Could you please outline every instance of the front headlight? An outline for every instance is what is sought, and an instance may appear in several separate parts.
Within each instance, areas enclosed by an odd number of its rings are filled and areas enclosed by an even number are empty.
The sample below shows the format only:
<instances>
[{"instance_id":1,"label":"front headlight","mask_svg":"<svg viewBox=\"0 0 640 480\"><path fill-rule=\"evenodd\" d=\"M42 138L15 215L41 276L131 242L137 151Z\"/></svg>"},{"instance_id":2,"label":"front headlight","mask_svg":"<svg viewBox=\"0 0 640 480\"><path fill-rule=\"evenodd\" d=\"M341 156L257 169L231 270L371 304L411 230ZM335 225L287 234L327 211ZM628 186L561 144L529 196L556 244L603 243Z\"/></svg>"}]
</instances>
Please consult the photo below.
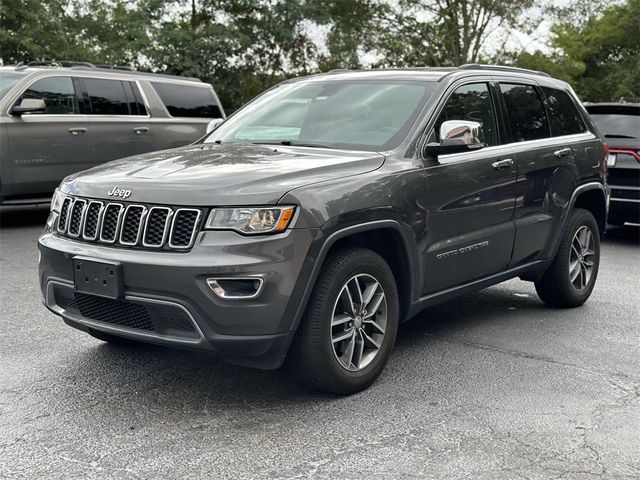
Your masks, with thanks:
<instances>
[{"instance_id":1,"label":"front headlight","mask_svg":"<svg viewBox=\"0 0 640 480\"><path fill-rule=\"evenodd\" d=\"M290 206L284 207L251 207L229 208L219 208L213 209L210 213L205 226L206 229L227 230L234 230L246 234L277 233L284 231L290 223L296 207Z\"/></svg>"},{"instance_id":2,"label":"front headlight","mask_svg":"<svg viewBox=\"0 0 640 480\"><path fill-rule=\"evenodd\" d=\"M52 197L50 210L59 213L61 209L62 204L65 198L65 196L56 188Z\"/></svg>"}]
</instances>

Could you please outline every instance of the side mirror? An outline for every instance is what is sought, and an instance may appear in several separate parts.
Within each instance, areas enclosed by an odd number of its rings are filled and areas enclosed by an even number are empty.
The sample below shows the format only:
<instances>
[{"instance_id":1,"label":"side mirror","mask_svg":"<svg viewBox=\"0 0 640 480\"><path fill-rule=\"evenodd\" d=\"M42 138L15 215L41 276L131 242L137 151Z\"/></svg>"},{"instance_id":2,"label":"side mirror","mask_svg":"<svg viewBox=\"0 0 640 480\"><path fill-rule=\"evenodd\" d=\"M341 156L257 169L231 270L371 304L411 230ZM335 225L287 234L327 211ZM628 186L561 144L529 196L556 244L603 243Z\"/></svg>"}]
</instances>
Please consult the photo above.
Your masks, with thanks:
<instances>
[{"instance_id":1,"label":"side mirror","mask_svg":"<svg viewBox=\"0 0 640 480\"><path fill-rule=\"evenodd\" d=\"M13 107L10 113L17 116L20 116L24 114L43 113L46 111L46 102L42 99L23 99L20 104Z\"/></svg>"},{"instance_id":2,"label":"side mirror","mask_svg":"<svg viewBox=\"0 0 640 480\"><path fill-rule=\"evenodd\" d=\"M441 155L457 153L483 148L486 145L479 139L484 138L482 126L479 122L460 120L450 120L442 123L439 134L440 139L440 143L430 143L426 145L425 150L426 154L432 157L437 157Z\"/></svg>"},{"instance_id":3,"label":"side mirror","mask_svg":"<svg viewBox=\"0 0 640 480\"><path fill-rule=\"evenodd\" d=\"M207 124L206 131L207 134L211 132L217 128L224 120L222 119L215 119L213 120L212 120Z\"/></svg>"}]
</instances>

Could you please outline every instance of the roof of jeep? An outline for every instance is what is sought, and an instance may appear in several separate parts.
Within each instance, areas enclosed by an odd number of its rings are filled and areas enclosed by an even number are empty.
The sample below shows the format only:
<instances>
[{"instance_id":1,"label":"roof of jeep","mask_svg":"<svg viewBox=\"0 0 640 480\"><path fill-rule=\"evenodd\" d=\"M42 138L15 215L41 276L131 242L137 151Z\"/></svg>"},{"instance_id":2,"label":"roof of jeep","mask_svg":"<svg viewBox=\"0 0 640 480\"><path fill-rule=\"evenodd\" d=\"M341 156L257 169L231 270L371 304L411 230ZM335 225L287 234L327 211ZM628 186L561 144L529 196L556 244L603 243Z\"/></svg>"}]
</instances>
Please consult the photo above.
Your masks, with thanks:
<instances>
[{"instance_id":1,"label":"roof of jeep","mask_svg":"<svg viewBox=\"0 0 640 480\"><path fill-rule=\"evenodd\" d=\"M514 67L494 65L469 64L456 67L420 67L352 70L346 69L338 69L314 75L289 79L285 82L293 82L309 78L326 80L331 78L342 79L395 79L418 80L438 81L446 77L456 74L462 75L484 74L502 74L524 76L551 81L564 82L550 77L548 73Z\"/></svg>"}]
</instances>

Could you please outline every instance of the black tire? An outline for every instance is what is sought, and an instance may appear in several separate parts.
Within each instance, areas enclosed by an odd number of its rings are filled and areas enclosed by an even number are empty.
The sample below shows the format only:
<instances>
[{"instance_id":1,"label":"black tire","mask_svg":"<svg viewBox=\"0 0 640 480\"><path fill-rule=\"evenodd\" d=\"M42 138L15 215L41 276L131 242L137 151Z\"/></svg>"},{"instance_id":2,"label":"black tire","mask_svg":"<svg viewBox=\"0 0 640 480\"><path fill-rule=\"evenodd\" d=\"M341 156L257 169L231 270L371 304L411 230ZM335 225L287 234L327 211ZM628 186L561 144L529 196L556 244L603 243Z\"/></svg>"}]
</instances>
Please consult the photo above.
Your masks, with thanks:
<instances>
[{"instance_id":1,"label":"black tire","mask_svg":"<svg viewBox=\"0 0 640 480\"><path fill-rule=\"evenodd\" d=\"M399 319L399 303L396 283L391 269L381 256L366 248L346 248L330 256L323 266L295 339L288 359L290 364L304 383L317 390L339 395L353 394L370 386L384 369L395 343ZM367 282L375 289L374 279L382 290L376 290L376 300L382 292L385 309L378 305L368 324L364 321L346 323L343 327L332 325L335 313L343 304L341 293L355 277L355 282ZM354 349L358 349L362 368L356 371L349 371L344 367L338 357L336 350L340 345L331 340L341 335L339 329L354 330L353 339ZM374 328L370 322L382 323L382 313L386 313L384 333L378 348L369 363L361 362L371 351L364 355L365 348L374 348L375 343L369 343L368 339L374 337L379 338L379 330L375 329L376 334L364 335L364 328ZM351 305L360 305L355 300ZM365 309L363 317L368 317ZM357 338L358 331L363 333ZM373 299L369 305L374 305ZM366 283L359 285L366 287Z\"/></svg>"},{"instance_id":2,"label":"black tire","mask_svg":"<svg viewBox=\"0 0 640 480\"><path fill-rule=\"evenodd\" d=\"M91 329L87 331L91 336L102 341L113 345L126 346L132 346L139 345L139 342L122 337L117 336L106 333L98 330Z\"/></svg>"},{"instance_id":3,"label":"black tire","mask_svg":"<svg viewBox=\"0 0 640 480\"><path fill-rule=\"evenodd\" d=\"M597 222L590 211L578 208L571 212L569 220L561 239L560 245L553 261L539 281L535 282L535 287L539 297L548 305L561 308L572 308L582 305L590 296L594 287L598 272L600 257L600 234ZM593 263L591 272L581 289L573 283L581 284L582 278L587 278L585 271L578 265L579 274L580 278L572 282L570 274L570 262L572 258L572 245L578 231L583 231L584 227L589 230L593 239L593 255L585 257L586 261Z\"/></svg>"}]
</instances>

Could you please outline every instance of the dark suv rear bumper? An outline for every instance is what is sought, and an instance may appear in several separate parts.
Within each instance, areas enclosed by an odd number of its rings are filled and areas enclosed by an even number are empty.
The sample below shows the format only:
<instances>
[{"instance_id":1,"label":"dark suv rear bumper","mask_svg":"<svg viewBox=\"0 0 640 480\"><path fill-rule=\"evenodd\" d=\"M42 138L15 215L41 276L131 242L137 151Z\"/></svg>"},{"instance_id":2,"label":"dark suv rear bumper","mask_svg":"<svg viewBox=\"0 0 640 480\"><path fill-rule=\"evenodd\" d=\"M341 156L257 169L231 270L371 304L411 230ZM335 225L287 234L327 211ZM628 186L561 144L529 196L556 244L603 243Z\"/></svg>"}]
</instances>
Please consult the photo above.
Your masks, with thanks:
<instances>
[{"instance_id":1,"label":"dark suv rear bumper","mask_svg":"<svg viewBox=\"0 0 640 480\"><path fill-rule=\"evenodd\" d=\"M609 222L615 224L620 224L625 222L640 223L640 166L634 160L634 163L628 162L620 167L613 167L609 169L608 180L611 193L609 215Z\"/></svg>"},{"instance_id":2,"label":"dark suv rear bumper","mask_svg":"<svg viewBox=\"0 0 640 480\"><path fill-rule=\"evenodd\" d=\"M96 330L123 337L156 344L212 351L229 361L261 368L278 368L283 361L293 333L294 316L290 313L297 310L296 296L291 294L297 283L306 284L304 264L315 230L295 229L280 235L246 238L232 232L201 232L193 249L185 253L147 251L111 247L74 241L46 231L39 240L40 259L40 280L45 305L53 312L61 316L67 324L84 331ZM77 256L119 262L122 266L124 295L116 300L73 292L73 258ZM258 276L265 281L259 295L251 299L227 299L218 297L206 281L211 278L231 278L243 276Z\"/></svg>"}]
</instances>

